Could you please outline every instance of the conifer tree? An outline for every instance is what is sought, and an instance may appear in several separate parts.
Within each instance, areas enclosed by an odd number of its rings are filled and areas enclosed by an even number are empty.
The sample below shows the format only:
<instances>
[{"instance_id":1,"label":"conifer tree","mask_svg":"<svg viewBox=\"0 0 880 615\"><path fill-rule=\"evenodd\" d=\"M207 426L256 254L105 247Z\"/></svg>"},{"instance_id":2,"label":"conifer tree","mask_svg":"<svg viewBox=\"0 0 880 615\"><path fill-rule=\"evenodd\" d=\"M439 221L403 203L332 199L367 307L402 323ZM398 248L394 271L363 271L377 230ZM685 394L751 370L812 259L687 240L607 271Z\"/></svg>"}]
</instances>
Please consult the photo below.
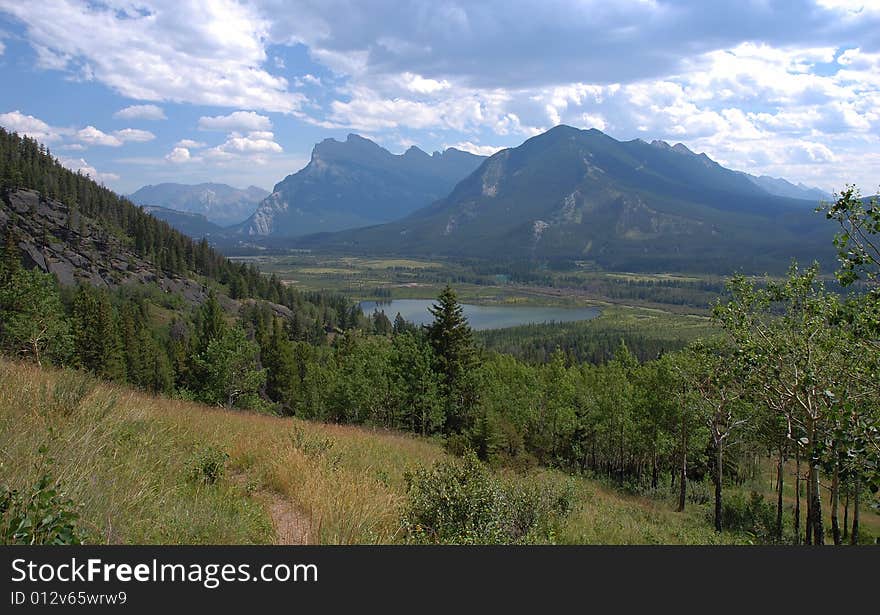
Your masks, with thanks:
<instances>
[{"instance_id":1,"label":"conifer tree","mask_svg":"<svg viewBox=\"0 0 880 615\"><path fill-rule=\"evenodd\" d=\"M87 285L80 285L75 296L73 304L74 339L76 358L81 366L104 378L122 381L125 377L125 366L122 354L118 330L113 307L106 292Z\"/></svg>"},{"instance_id":2,"label":"conifer tree","mask_svg":"<svg viewBox=\"0 0 880 615\"><path fill-rule=\"evenodd\" d=\"M472 380L472 371L475 365L475 349L472 331L452 288L447 285L438 298L438 302L428 309L435 319L427 328L428 339L436 357L436 370L440 375L446 403L446 430L454 432L461 431L468 426L467 411L474 401L475 391Z\"/></svg>"}]
</instances>

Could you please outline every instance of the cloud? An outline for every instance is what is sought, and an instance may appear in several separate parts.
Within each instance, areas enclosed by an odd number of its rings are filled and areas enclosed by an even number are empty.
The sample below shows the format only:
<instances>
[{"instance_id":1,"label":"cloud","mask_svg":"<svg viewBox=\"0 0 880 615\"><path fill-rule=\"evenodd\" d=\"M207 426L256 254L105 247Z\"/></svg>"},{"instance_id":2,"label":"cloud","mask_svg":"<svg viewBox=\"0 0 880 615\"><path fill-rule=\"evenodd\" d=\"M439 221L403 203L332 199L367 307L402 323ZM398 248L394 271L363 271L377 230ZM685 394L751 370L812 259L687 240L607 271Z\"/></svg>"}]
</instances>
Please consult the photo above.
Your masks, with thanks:
<instances>
[{"instance_id":1,"label":"cloud","mask_svg":"<svg viewBox=\"0 0 880 615\"><path fill-rule=\"evenodd\" d=\"M8 129L21 135L26 135L45 143L53 143L61 140L61 135L58 129L52 127L45 122L33 116L24 114L17 110L2 114L0 114L0 125Z\"/></svg>"},{"instance_id":2,"label":"cloud","mask_svg":"<svg viewBox=\"0 0 880 615\"><path fill-rule=\"evenodd\" d=\"M73 158L59 157L59 162L64 166L74 172L81 172L99 183L105 183L119 180L119 175L112 173L100 173L95 168L82 158Z\"/></svg>"},{"instance_id":3,"label":"cloud","mask_svg":"<svg viewBox=\"0 0 880 615\"><path fill-rule=\"evenodd\" d=\"M444 148L453 148L474 154L484 156L490 156L505 148L497 146L475 144L469 141L464 141L449 145L444 145Z\"/></svg>"},{"instance_id":4,"label":"cloud","mask_svg":"<svg viewBox=\"0 0 880 615\"><path fill-rule=\"evenodd\" d=\"M144 0L135 4L119 0L96 3L83 0L58 0L54 2L22 2L18 0L0 0L0 10L13 16L24 25L26 38L35 51L39 65L44 68L63 71L80 79L98 81L125 97L146 101L163 101L286 112L296 111L305 99L303 95L289 90L287 79L271 74L265 67L270 24L257 8L231 0L217 0L210 2L181 2L177 0Z\"/></svg>"},{"instance_id":5,"label":"cloud","mask_svg":"<svg viewBox=\"0 0 880 615\"><path fill-rule=\"evenodd\" d=\"M244 136L233 132L223 144L205 151L205 156L221 159L226 159L236 156L246 156L256 154L260 155L269 154L278 154L283 151L282 147L274 141L274 133L263 131L253 131Z\"/></svg>"},{"instance_id":6,"label":"cloud","mask_svg":"<svg viewBox=\"0 0 880 615\"><path fill-rule=\"evenodd\" d=\"M115 135L105 133L90 125L77 131L76 136L80 141L88 145L92 145L112 147L118 147L123 145L123 140Z\"/></svg>"},{"instance_id":7,"label":"cloud","mask_svg":"<svg viewBox=\"0 0 880 615\"><path fill-rule=\"evenodd\" d=\"M268 117L251 111L237 111L225 116L213 116L215 117L204 116L199 119L198 125L200 130L229 131L262 131L271 129L272 123Z\"/></svg>"},{"instance_id":8,"label":"cloud","mask_svg":"<svg viewBox=\"0 0 880 615\"><path fill-rule=\"evenodd\" d=\"M134 105L126 107L114 113L114 118L133 120L131 119L154 120L163 120L167 119L165 114L162 108L158 106L149 104L143 105Z\"/></svg>"},{"instance_id":9,"label":"cloud","mask_svg":"<svg viewBox=\"0 0 880 615\"><path fill-rule=\"evenodd\" d=\"M17 19L41 66L76 79L97 81L134 100L193 103L221 107L216 116L200 118L199 129L226 133L226 141L212 148L187 139L175 145L209 165L275 161L282 157L271 128L270 112L286 112L315 126L376 134L377 138L466 145L487 152L486 142L513 145L557 123L598 128L621 140L639 137L680 141L727 164L746 170L839 185L840 178L873 182L880 143L880 5L860 0L714 1L710 12L699 0L634 0L626 3L591 0L548 0L541 4L495 0L473 3L454 0L391 2L255 0L246 4L228 0L200 4L167 0L59 0L48 4L0 0L0 9ZM46 127L42 131L60 141L77 130ZM290 69L289 82L280 74Z\"/></svg>"},{"instance_id":10,"label":"cloud","mask_svg":"<svg viewBox=\"0 0 880 615\"><path fill-rule=\"evenodd\" d=\"M114 131L113 135L125 142L131 141L136 142L146 142L155 139L155 135L149 131L130 128Z\"/></svg>"},{"instance_id":11,"label":"cloud","mask_svg":"<svg viewBox=\"0 0 880 615\"><path fill-rule=\"evenodd\" d=\"M0 55L3 55L5 51L5 46L2 40L0 40Z\"/></svg>"},{"instance_id":12,"label":"cloud","mask_svg":"<svg viewBox=\"0 0 880 615\"><path fill-rule=\"evenodd\" d=\"M187 162L191 160L191 155L189 150L185 147L174 147L170 153L165 156L165 159L173 163L180 163Z\"/></svg>"},{"instance_id":13,"label":"cloud","mask_svg":"<svg viewBox=\"0 0 880 615\"><path fill-rule=\"evenodd\" d=\"M298 3L294 8L279 0L263 0L264 13L273 17L270 32L274 41L305 44L314 58L334 71L354 76L415 74L425 79L446 80L460 86L518 88L547 87L576 82L610 84L662 78L680 71L686 59L753 41L766 41L777 48L832 46L846 40L874 39L873 33L880 24L880 12L866 10L854 17L838 6L817 6L813 0L792 0L782 3L715 0L710 11L698 0L607 2L576 0L548 0L540 4L494 0L477 3L451 2L369 2L346 1Z\"/></svg>"},{"instance_id":14,"label":"cloud","mask_svg":"<svg viewBox=\"0 0 880 615\"><path fill-rule=\"evenodd\" d=\"M201 148L206 146L206 143L190 139L182 139L175 144L176 147L191 148Z\"/></svg>"},{"instance_id":15,"label":"cloud","mask_svg":"<svg viewBox=\"0 0 880 615\"><path fill-rule=\"evenodd\" d=\"M403 73L403 80L406 88L412 92L423 94L428 94L447 89L450 87L450 82L443 80L427 79L419 75L408 73Z\"/></svg>"}]
</instances>

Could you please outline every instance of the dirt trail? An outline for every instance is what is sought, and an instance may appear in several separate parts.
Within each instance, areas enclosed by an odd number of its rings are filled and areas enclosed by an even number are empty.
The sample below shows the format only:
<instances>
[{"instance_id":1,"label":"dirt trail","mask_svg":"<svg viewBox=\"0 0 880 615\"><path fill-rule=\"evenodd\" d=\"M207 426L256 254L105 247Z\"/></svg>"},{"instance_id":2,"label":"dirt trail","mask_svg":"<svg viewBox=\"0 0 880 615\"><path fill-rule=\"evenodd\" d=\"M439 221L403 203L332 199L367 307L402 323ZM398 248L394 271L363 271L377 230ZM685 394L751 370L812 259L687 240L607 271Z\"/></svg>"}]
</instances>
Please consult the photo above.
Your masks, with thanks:
<instances>
[{"instance_id":1,"label":"dirt trail","mask_svg":"<svg viewBox=\"0 0 880 615\"><path fill-rule=\"evenodd\" d=\"M272 492L263 492L260 494L268 504L267 508L276 531L276 543L282 545L301 545L310 544L311 523L309 517L293 503L279 494Z\"/></svg>"},{"instance_id":2,"label":"dirt trail","mask_svg":"<svg viewBox=\"0 0 880 615\"><path fill-rule=\"evenodd\" d=\"M282 545L310 545L311 521L308 515L293 502L276 492L261 489L252 492L251 496L263 504L270 516L276 535L275 544ZM231 479L243 489L247 485L248 481L245 474L236 472L231 474Z\"/></svg>"}]
</instances>

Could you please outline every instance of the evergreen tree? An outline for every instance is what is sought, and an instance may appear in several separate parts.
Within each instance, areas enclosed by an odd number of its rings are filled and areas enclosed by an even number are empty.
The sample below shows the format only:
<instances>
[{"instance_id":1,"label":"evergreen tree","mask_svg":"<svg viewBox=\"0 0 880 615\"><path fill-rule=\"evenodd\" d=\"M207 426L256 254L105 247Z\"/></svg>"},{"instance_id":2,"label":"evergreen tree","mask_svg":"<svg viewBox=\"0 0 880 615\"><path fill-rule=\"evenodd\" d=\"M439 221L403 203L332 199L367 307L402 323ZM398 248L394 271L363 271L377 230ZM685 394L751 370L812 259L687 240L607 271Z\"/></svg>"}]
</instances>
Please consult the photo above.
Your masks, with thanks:
<instances>
[{"instance_id":1,"label":"evergreen tree","mask_svg":"<svg viewBox=\"0 0 880 615\"><path fill-rule=\"evenodd\" d=\"M81 366L101 377L113 380L125 380L125 366L114 311L107 292L95 288L89 285L80 285L73 301L74 342L76 359Z\"/></svg>"},{"instance_id":2,"label":"evergreen tree","mask_svg":"<svg viewBox=\"0 0 880 615\"><path fill-rule=\"evenodd\" d=\"M454 292L448 284L438 298L438 302L429 309L435 320L426 327L429 342L434 352L436 359L435 369L440 375L446 403L446 431L458 432L463 430L469 425L468 410L473 404L476 392L472 377L476 354L472 331Z\"/></svg>"},{"instance_id":3,"label":"evergreen tree","mask_svg":"<svg viewBox=\"0 0 880 615\"><path fill-rule=\"evenodd\" d=\"M393 331L393 326L391 322L383 311L374 310L372 317L373 331L379 335L390 335Z\"/></svg>"},{"instance_id":4,"label":"evergreen tree","mask_svg":"<svg viewBox=\"0 0 880 615\"><path fill-rule=\"evenodd\" d=\"M204 352L210 342L224 333L226 329L226 324L223 310L213 290L210 291L207 299L198 312L196 319L196 353Z\"/></svg>"},{"instance_id":5,"label":"evergreen tree","mask_svg":"<svg viewBox=\"0 0 880 615\"><path fill-rule=\"evenodd\" d=\"M261 354L261 361L267 372L266 393L269 398L280 405L282 413L291 414L296 401L296 374L297 368L293 345L288 339L281 321L276 318L273 322L272 333L267 344L262 347Z\"/></svg>"}]
</instances>

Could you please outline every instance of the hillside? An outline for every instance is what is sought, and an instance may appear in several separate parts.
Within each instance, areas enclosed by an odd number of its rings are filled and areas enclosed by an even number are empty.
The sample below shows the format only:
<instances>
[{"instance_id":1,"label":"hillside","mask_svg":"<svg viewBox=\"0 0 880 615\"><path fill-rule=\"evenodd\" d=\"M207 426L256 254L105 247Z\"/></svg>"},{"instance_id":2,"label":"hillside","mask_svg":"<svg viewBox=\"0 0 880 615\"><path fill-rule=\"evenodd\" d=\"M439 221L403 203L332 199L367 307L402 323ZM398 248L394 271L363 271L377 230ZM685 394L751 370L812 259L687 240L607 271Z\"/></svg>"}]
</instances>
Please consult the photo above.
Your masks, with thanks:
<instances>
[{"instance_id":1,"label":"hillside","mask_svg":"<svg viewBox=\"0 0 880 615\"><path fill-rule=\"evenodd\" d=\"M193 185L174 183L161 183L163 184L143 186L129 196L131 200L140 205L164 208L186 213L202 215L213 224L223 227L240 223L253 213L260 201L267 197L269 193L262 189L254 186L242 189L219 183L205 183Z\"/></svg>"},{"instance_id":2,"label":"hillside","mask_svg":"<svg viewBox=\"0 0 880 615\"><path fill-rule=\"evenodd\" d=\"M388 431L332 425L226 410L183 401L164 399L98 381L73 370L44 369L0 359L0 448L8 453L0 469L0 482L25 491L45 472L58 483L61 492L79 507L79 523L87 542L117 544L336 544L401 542L400 517L406 501L404 473L447 458L440 447L426 440ZM684 516L673 512L666 502L620 495L592 481L578 479L575 511L559 530L558 542L609 544L739 542L745 537L733 534L714 536L699 506ZM560 482L563 475L535 474L533 480ZM206 468L217 472L217 480L210 485L201 480Z\"/></svg>"},{"instance_id":3,"label":"hillside","mask_svg":"<svg viewBox=\"0 0 880 615\"><path fill-rule=\"evenodd\" d=\"M197 239L209 236L221 234L224 229L211 221L202 214L180 211L163 207L144 205L143 210L147 213L158 219L165 221L174 228L187 236Z\"/></svg>"},{"instance_id":4,"label":"hillside","mask_svg":"<svg viewBox=\"0 0 880 615\"><path fill-rule=\"evenodd\" d=\"M695 154L681 144L670 146L664 142L618 141L598 131L559 126L516 147L496 153L442 199L396 223L304 239L296 244L302 247L416 255L441 255L509 260L580 261L608 269L630 271L692 271L727 273L738 268L756 272L784 268L792 257L808 261L818 256L831 261L830 232L821 217L812 213L815 203L772 195L743 174L726 169L703 154Z\"/></svg>"},{"instance_id":5,"label":"hillside","mask_svg":"<svg viewBox=\"0 0 880 615\"><path fill-rule=\"evenodd\" d=\"M165 292L180 293L189 300L201 302L206 296L202 285L183 275L158 267L144 257L124 236L110 231L96 220L56 200L43 198L35 190L4 190L0 199L0 227L10 230L14 233L26 267L35 267L55 275L62 285L71 286L84 283L103 288L111 288L127 284L155 284Z\"/></svg>"},{"instance_id":6,"label":"hillside","mask_svg":"<svg viewBox=\"0 0 880 615\"><path fill-rule=\"evenodd\" d=\"M330 231L396 220L446 195L456 183L477 168L484 158L454 149L430 155L413 146L401 155L395 155L371 141L351 133L344 143L328 138L314 147L309 165L276 184L271 195L264 200L250 218L234 230L240 235L288 237L323 231Z\"/></svg>"}]
</instances>

